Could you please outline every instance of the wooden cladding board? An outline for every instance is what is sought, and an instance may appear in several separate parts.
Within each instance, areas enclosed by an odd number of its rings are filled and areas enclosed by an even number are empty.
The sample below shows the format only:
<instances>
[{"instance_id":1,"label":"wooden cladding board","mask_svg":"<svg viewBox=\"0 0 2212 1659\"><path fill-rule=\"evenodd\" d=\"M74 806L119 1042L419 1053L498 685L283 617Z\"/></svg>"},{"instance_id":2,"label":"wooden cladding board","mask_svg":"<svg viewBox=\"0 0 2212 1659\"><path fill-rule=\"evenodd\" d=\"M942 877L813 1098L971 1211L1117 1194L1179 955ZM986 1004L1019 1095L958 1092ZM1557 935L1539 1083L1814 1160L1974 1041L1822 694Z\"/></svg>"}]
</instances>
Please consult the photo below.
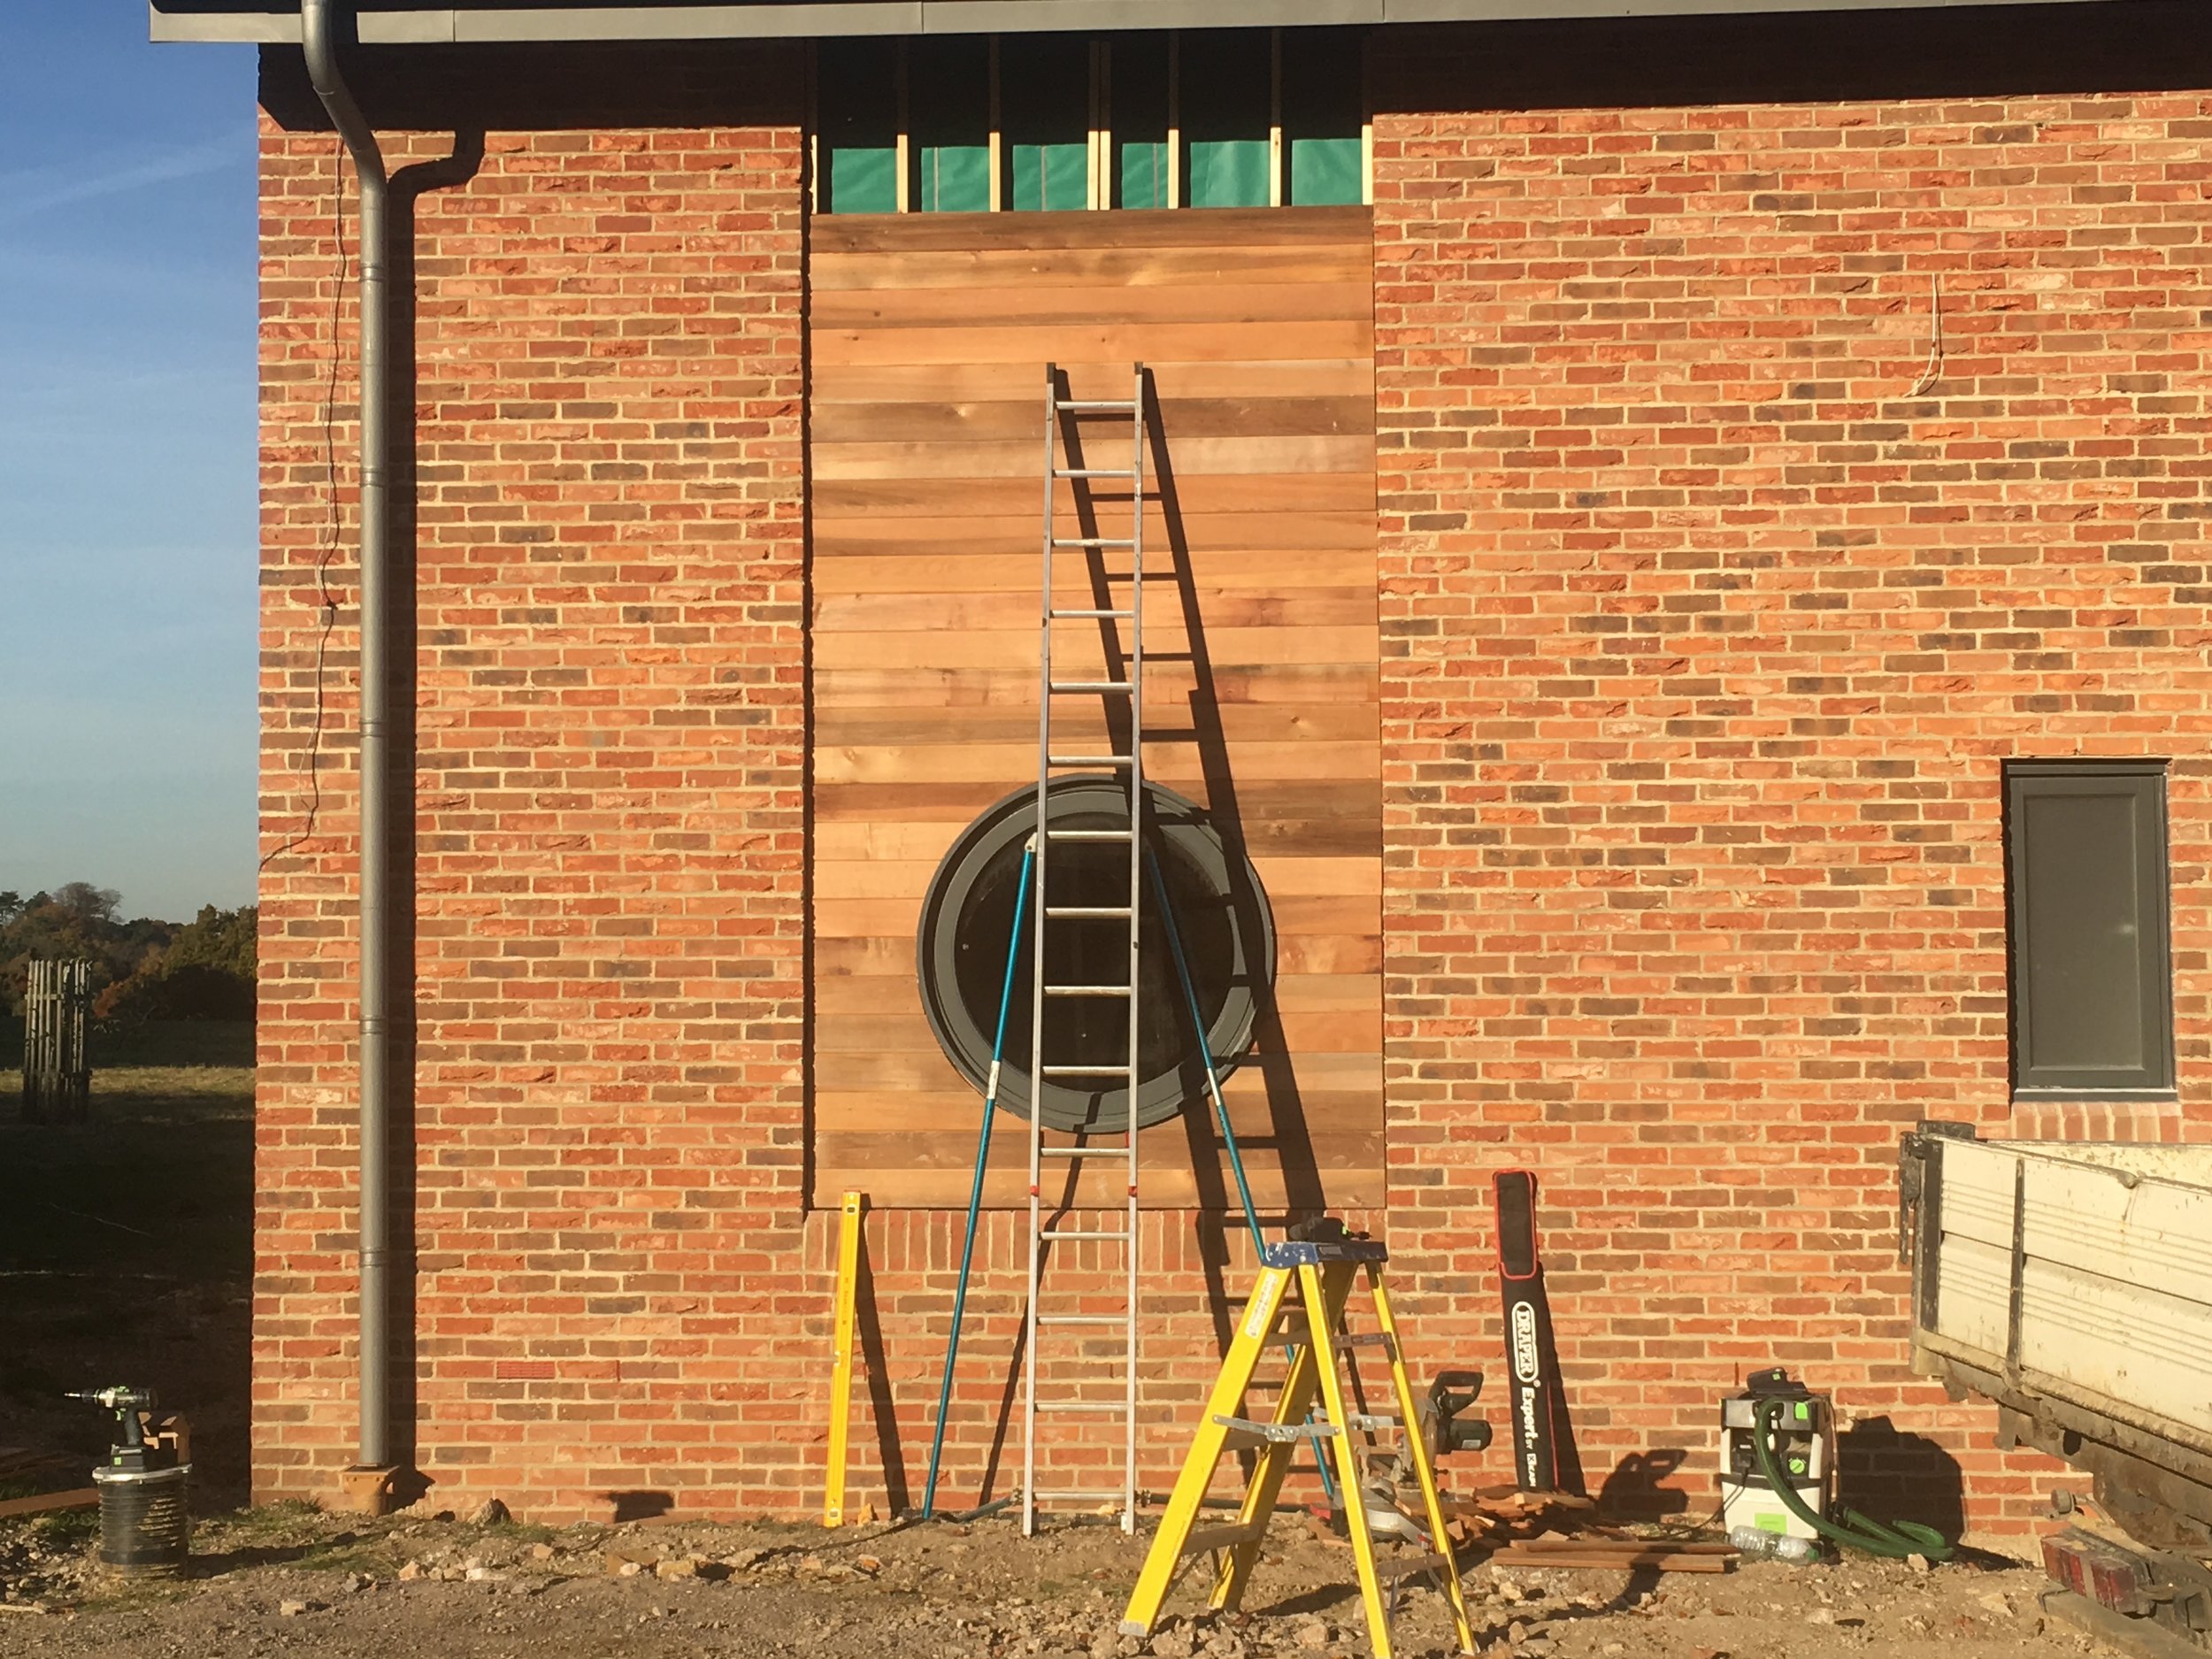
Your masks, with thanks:
<instances>
[{"instance_id":1,"label":"wooden cladding board","mask_svg":"<svg viewBox=\"0 0 2212 1659\"><path fill-rule=\"evenodd\" d=\"M821 1203L857 1187L880 1207L965 1204L981 1102L941 1053L922 1011L915 969L918 911L939 859L969 820L1035 776L1045 365L1060 365L1076 397L1125 398L1133 361L1150 368L1170 478L1153 480L1147 504L1147 770L1156 780L1236 819L1270 896L1279 933L1273 1042L1236 1073L1225 1091L1263 1205L1379 1205L1383 1197L1380 799L1371 220L1365 209L841 217L813 221L809 273L813 929L813 1197ZM1141 1138L1142 1194L1150 1205L1233 1202L1217 1131L1200 1102ZM1010 1116L995 1134L987 1202L1025 1202L1025 1133ZM1096 465L1126 465L1127 418L1099 414L1079 428ZM1055 645L1067 678L1103 669L1106 641L1062 624ZM1055 714L1071 749L1104 739L1106 709L1070 698ZM1090 1163L1073 1197L1083 1205L1117 1202L1120 1185L1107 1165ZM1095 604L1083 555L1062 555L1063 603ZM1127 498L1100 487L1096 534L1125 534Z\"/></svg>"}]
</instances>

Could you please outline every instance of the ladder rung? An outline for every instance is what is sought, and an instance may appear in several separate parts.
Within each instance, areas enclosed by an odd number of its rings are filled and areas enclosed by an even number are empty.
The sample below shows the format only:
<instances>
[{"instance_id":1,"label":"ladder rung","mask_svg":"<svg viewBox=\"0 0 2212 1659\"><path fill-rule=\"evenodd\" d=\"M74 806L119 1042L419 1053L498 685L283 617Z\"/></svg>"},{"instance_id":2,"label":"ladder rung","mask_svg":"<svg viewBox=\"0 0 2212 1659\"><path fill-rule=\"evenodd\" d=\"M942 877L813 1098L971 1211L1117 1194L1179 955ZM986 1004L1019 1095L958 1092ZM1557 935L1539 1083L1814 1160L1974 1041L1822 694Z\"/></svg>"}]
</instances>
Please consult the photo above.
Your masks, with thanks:
<instances>
[{"instance_id":1,"label":"ladder rung","mask_svg":"<svg viewBox=\"0 0 2212 1659\"><path fill-rule=\"evenodd\" d=\"M1133 548L1137 544L1134 537L1076 537L1072 538L1055 538L1052 542L1054 548Z\"/></svg>"},{"instance_id":2,"label":"ladder rung","mask_svg":"<svg viewBox=\"0 0 2212 1659\"><path fill-rule=\"evenodd\" d=\"M1127 918L1131 913L1130 907L1064 906L1047 906L1044 913L1048 918Z\"/></svg>"},{"instance_id":3,"label":"ladder rung","mask_svg":"<svg viewBox=\"0 0 2212 1659\"><path fill-rule=\"evenodd\" d=\"M1048 840L1075 841L1125 841L1131 839L1131 832L1127 829L1056 829L1048 828L1045 834Z\"/></svg>"},{"instance_id":4,"label":"ladder rung","mask_svg":"<svg viewBox=\"0 0 2212 1659\"><path fill-rule=\"evenodd\" d=\"M1125 766L1132 764L1133 757L1126 755L1104 754L1101 755L1051 755L1048 757L1048 764L1054 766Z\"/></svg>"},{"instance_id":5,"label":"ladder rung","mask_svg":"<svg viewBox=\"0 0 2212 1659\"><path fill-rule=\"evenodd\" d=\"M1402 1421L1400 1414L1394 1412L1371 1413L1364 1412L1348 1412L1346 1420L1348 1428L1360 1432L1379 1432L1398 1428Z\"/></svg>"},{"instance_id":6,"label":"ladder rung","mask_svg":"<svg viewBox=\"0 0 2212 1659\"><path fill-rule=\"evenodd\" d=\"M1134 480L1140 475L1132 469L1071 468L1055 469L1054 477L1060 480L1078 480L1097 478Z\"/></svg>"},{"instance_id":7,"label":"ladder rung","mask_svg":"<svg viewBox=\"0 0 2212 1659\"><path fill-rule=\"evenodd\" d=\"M1130 1069L1126 1064L1047 1064L1040 1069L1046 1077L1125 1077Z\"/></svg>"},{"instance_id":8,"label":"ladder rung","mask_svg":"<svg viewBox=\"0 0 2212 1659\"><path fill-rule=\"evenodd\" d=\"M1102 1401L1037 1402L1033 1409L1039 1412L1069 1412L1103 1411L1124 1412L1128 1409L1126 1400Z\"/></svg>"},{"instance_id":9,"label":"ladder rung","mask_svg":"<svg viewBox=\"0 0 2212 1659\"><path fill-rule=\"evenodd\" d=\"M1134 414L1139 407L1135 400L1105 400L1072 399L1056 401L1054 405L1056 411L1117 412Z\"/></svg>"},{"instance_id":10,"label":"ladder rung","mask_svg":"<svg viewBox=\"0 0 2212 1659\"><path fill-rule=\"evenodd\" d=\"M1064 608L1048 611L1048 615L1051 619L1129 619L1133 618L1134 611L1125 609L1086 609Z\"/></svg>"},{"instance_id":11,"label":"ladder rung","mask_svg":"<svg viewBox=\"0 0 2212 1659\"><path fill-rule=\"evenodd\" d=\"M1102 1156L1127 1158L1130 1149L1126 1147L1084 1147L1045 1146L1038 1148L1041 1156L1076 1158ZM1125 1074L1127 1067L1115 1069L1118 1074Z\"/></svg>"},{"instance_id":12,"label":"ladder rung","mask_svg":"<svg viewBox=\"0 0 2212 1659\"><path fill-rule=\"evenodd\" d=\"M1050 683L1049 689L1056 694L1105 694L1133 695L1135 688L1130 681L1055 681Z\"/></svg>"},{"instance_id":13,"label":"ladder rung","mask_svg":"<svg viewBox=\"0 0 2212 1659\"><path fill-rule=\"evenodd\" d=\"M1125 1231L1071 1230L1041 1229L1036 1236L1045 1241L1064 1240L1084 1240L1126 1241L1131 1235Z\"/></svg>"},{"instance_id":14,"label":"ladder rung","mask_svg":"<svg viewBox=\"0 0 2212 1659\"><path fill-rule=\"evenodd\" d=\"M1187 1555L1233 1548L1263 1538L1267 1526L1263 1519L1256 1522L1224 1525L1193 1529L1187 1536L1181 1551Z\"/></svg>"},{"instance_id":15,"label":"ladder rung","mask_svg":"<svg viewBox=\"0 0 2212 1659\"><path fill-rule=\"evenodd\" d=\"M1048 985L1042 987L1043 994L1048 996L1086 998L1128 998L1133 993L1133 987L1126 985Z\"/></svg>"},{"instance_id":16,"label":"ladder rung","mask_svg":"<svg viewBox=\"0 0 2212 1659\"><path fill-rule=\"evenodd\" d=\"M1041 1315L1036 1316L1036 1323L1041 1325L1100 1326L1110 1327L1127 1325L1130 1322L1129 1315Z\"/></svg>"},{"instance_id":17,"label":"ladder rung","mask_svg":"<svg viewBox=\"0 0 2212 1659\"><path fill-rule=\"evenodd\" d=\"M1088 1500L1125 1502L1129 1494L1125 1488L1105 1489L1052 1489L1040 1488L1029 1495L1036 1501L1080 1501Z\"/></svg>"}]
</instances>

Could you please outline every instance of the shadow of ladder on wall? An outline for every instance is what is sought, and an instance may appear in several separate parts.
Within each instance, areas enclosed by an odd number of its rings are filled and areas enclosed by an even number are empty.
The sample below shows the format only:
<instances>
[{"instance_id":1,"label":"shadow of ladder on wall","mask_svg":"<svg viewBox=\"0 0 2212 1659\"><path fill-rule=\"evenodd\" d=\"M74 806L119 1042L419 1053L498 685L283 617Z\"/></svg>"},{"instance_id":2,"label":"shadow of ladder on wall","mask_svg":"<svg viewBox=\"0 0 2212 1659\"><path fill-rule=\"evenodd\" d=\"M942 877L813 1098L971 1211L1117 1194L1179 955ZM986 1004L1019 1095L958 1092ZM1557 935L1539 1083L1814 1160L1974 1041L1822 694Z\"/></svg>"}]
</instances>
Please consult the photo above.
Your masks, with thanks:
<instances>
[{"instance_id":1,"label":"shadow of ladder on wall","mask_svg":"<svg viewBox=\"0 0 2212 1659\"><path fill-rule=\"evenodd\" d=\"M1138 1329L1141 1256L1137 1137L1141 1064L1140 972L1145 869L1143 824L1145 369L1133 364L1127 399L1066 397L1058 365L1046 365L1036 822L1028 858L1032 933L1027 1287L1023 1394L1022 1530L1034 1532L1040 1503L1116 1504L1124 1532L1135 1531ZM1120 1479L1115 1486L1040 1484L1040 1418L1118 1419ZM1118 1247L1123 1259L1121 1308L1099 1312L1100 1298L1078 1294L1047 1304L1046 1266L1060 1242ZM1071 1144L1045 1142L1043 1093L1051 1086L1124 1089L1126 1107L1118 1142L1079 1134ZM1114 1056L1054 1058L1047 1009L1060 1000L1125 1006L1125 1046ZM1056 775L1110 770L1126 789L1126 818L1119 826L1053 825L1049 788ZM1113 904L1068 903L1053 885L1054 856L1089 843L1125 850L1127 882ZM1061 1227L1080 1186L1079 1164L1091 1159L1121 1162L1126 1180L1121 1226ZM1056 714L1068 698L1103 699L1109 740L1095 754L1059 749ZM1091 466L1073 421L1118 416L1130 423L1127 465ZM1097 630L1104 664L1097 679L1059 678L1059 632L1071 623ZM1055 560L1064 553L1083 560L1093 603L1072 607L1061 603ZM1126 535L1100 535L1099 498L1126 491L1130 518ZM1049 966L1104 955L1120 967L1081 979L1051 979ZM1049 1374L1069 1342L1080 1348L1082 1381L1058 1388ZM1062 940L1077 932L1125 938L1125 952L1060 949ZM1048 1213L1043 1194L1047 1167L1065 1168L1064 1198ZM1058 497L1068 484L1080 534L1063 534ZM1110 735L1118 730L1127 747L1118 752Z\"/></svg>"}]
</instances>

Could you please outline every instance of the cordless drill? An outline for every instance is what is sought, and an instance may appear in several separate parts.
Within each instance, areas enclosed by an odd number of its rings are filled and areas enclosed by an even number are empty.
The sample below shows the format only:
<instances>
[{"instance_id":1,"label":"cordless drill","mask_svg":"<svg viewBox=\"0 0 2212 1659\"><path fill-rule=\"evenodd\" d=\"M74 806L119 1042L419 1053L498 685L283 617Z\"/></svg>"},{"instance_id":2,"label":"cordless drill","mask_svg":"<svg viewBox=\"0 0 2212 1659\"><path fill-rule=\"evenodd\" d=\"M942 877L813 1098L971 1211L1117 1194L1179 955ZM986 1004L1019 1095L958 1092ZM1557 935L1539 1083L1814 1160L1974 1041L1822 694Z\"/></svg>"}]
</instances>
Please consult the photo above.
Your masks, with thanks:
<instances>
[{"instance_id":1,"label":"cordless drill","mask_svg":"<svg viewBox=\"0 0 2212 1659\"><path fill-rule=\"evenodd\" d=\"M118 1431L109 1453L108 1468L120 1470L146 1471L167 1466L173 1459L165 1449L148 1440L142 1413L150 1413L157 1404L156 1394L150 1389L121 1385L95 1391L71 1391L65 1397L96 1404L115 1413Z\"/></svg>"}]
</instances>

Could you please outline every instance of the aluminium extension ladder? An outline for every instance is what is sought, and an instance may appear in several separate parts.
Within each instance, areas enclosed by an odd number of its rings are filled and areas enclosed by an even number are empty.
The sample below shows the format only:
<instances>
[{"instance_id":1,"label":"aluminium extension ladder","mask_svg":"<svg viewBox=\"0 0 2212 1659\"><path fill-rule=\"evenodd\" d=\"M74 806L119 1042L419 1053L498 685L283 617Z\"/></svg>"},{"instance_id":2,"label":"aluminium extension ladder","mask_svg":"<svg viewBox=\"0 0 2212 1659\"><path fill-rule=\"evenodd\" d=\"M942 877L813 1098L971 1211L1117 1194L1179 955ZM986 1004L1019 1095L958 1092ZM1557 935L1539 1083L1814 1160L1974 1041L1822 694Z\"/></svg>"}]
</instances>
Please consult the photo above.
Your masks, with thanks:
<instances>
[{"instance_id":1,"label":"aluminium extension ladder","mask_svg":"<svg viewBox=\"0 0 2212 1659\"><path fill-rule=\"evenodd\" d=\"M1025 847L1017 889L956 1290L920 1515L933 1517L1004 1062L1005 1042L1026 917L1043 916L1032 928L1032 1106L1028 1125L1029 1244L1025 1342L1023 1517L1025 1532L1034 1532L1039 1502L1112 1500L1125 1531L1133 1531L1138 1498L1135 1462L1137 1317L1141 1269L1134 1122L1142 1032L1137 985L1142 949L1142 888L1147 879L1203 1072L1205 1087L1256 1250L1267 1248L1165 881L1144 837L1142 642L1145 370L1138 364L1127 400L1064 399L1056 367L1047 365L1037 821ZM1121 1479L1115 1488L1041 1488L1037 1483L1038 1417L1109 1412L1119 1416ZM1123 1227L1084 1229L1048 1226L1042 1187L1047 1161L1094 1157L1124 1159L1127 1183ZM1085 1078L1105 1087L1120 1081L1130 1106L1119 1145L1045 1146L1035 1079ZM1039 1340L1046 1333L1087 1326L1122 1331L1120 1397L1037 1398L1046 1357ZM1044 1049L1044 1010L1048 995L1080 995L1127 1001L1126 1047L1116 1064L1035 1063ZM1079 1240L1123 1248L1122 1313L1043 1311L1044 1267L1052 1243ZM1043 903L1049 844L1073 841L1127 846L1129 868L1125 903L1085 906ZM1102 766L1126 774L1127 828L1049 827L1049 789L1056 770ZM1116 984L1051 986L1046 978L1047 942L1068 926L1126 928L1126 971ZM1125 702L1126 753L1063 754L1056 748L1054 715L1060 698L1094 694ZM1087 466L1077 450L1061 465L1064 417L1127 415L1131 422L1131 460L1126 469ZM1073 484L1084 526L1097 525L1092 480L1116 480L1128 487L1132 518L1127 537L1058 534L1056 494L1061 482ZM1056 680L1054 626L1069 621L1099 624L1109 672L1118 658L1125 678L1092 681ZM1085 554L1096 600L1126 585L1127 603L1062 607L1055 594L1055 554L1064 549ZM1333 1499L1334 1485L1316 1434L1317 1472ZM1117 575L1105 568L1108 552L1125 553L1130 568ZM1126 625L1125 644L1110 649L1118 625Z\"/></svg>"},{"instance_id":2,"label":"aluminium extension ladder","mask_svg":"<svg viewBox=\"0 0 2212 1659\"><path fill-rule=\"evenodd\" d=\"M1057 366L1046 366L1037 795L1028 900L1033 916L1027 1182L1029 1234L1023 1422L1022 1525L1025 1534L1034 1532L1039 1502L1117 1503L1125 1532L1135 1530L1140 1240L1137 1110L1141 1074L1141 922L1146 879L1143 771L1145 371L1134 364L1128 399L1064 398ZM1115 1487L1039 1486L1039 1416L1119 1414L1121 1474ZM1119 1244L1124 1265L1123 1307L1117 1314L1044 1309L1045 1268L1052 1245L1061 1240ZM1043 1192L1047 1166L1067 1169L1071 1189L1078 1164L1092 1158L1121 1161L1126 1175L1123 1226L1074 1229L1049 1225ZM1118 1400L1082 1394L1040 1399L1040 1383L1053 1358L1045 1346L1085 1329L1121 1333L1121 1390ZM1126 1047L1113 1063L1055 1060L1048 1047L1047 1005L1056 999L1102 1000L1126 1005ZM1041 1095L1047 1081L1125 1090L1126 1115L1118 1145L1079 1136L1073 1145L1047 1145L1043 1136ZM1062 903L1052 884L1053 850L1080 841L1126 846L1127 879L1124 901L1109 906ZM1050 782L1056 772L1113 770L1127 787L1127 821L1116 827L1053 827L1049 810ZM1048 982L1051 945L1068 929L1115 929L1126 939L1122 970L1096 982ZM1104 698L1107 731L1125 733L1127 751L1061 752L1055 714L1069 698ZM1115 415L1129 419L1130 454L1126 466L1089 465L1085 446L1063 444L1066 418ZM1056 501L1062 483L1071 484L1079 509L1077 529L1099 529L1095 511L1085 511L1102 483L1129 492L1130 520L1126 535L1062 534ZM1056 673L1056 629L1069 623L1088 624L1097 631L1105 664L1098 679L1061 679ZM1056 588L1056 555L1064 551L1081 555L1094 579L1091 605L1064 606ZM1096 580L1114 555L1127 557L1127 571Z\"/></svg>"}]
</instances>

